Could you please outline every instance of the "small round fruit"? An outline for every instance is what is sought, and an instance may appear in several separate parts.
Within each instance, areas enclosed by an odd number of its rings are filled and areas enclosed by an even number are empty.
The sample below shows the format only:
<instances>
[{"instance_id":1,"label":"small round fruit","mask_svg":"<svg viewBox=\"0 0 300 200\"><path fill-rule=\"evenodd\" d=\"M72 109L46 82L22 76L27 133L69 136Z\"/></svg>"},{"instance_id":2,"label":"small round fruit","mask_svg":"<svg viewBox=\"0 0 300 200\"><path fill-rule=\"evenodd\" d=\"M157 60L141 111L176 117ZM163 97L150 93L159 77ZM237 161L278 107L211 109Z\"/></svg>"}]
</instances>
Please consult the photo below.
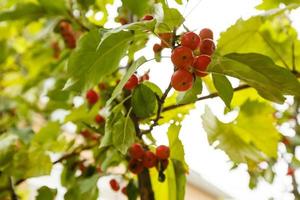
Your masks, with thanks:
<instances>
[{"instance_id":1,"label":"small round fruit","mask_svg":"<svg viewBox=\"0 0 300 200\"><path fill-rule=\"evenodd\" d=\"M121 25L125 25L128 24L128 20L126 18L122 17L121 16L118 20L120 24L121 22Z\"/></svg>"},{"instance_id":2,"label":"small round fruit","mask_svg":"<svg viewBox=\"0 0 300 200\"><path fill-rule=\"evenodd\" d=\"M135 159L131 159L129 163L128 168L132 173L137 174L141 173L144 169L144 167L142 161Z\"/></svg>"},{"instance_id":3,"label":"small round fruit","mask_svg":"<svg viewBox=\"0 0 300 200\"><path fill-rule=\"evenodd\" d=\"M162 33L158 34L161 40L161 45L163 48L167 48L171 46L172 44L171 45L172 41L173 35L172 33L165 32L167 33Z\"/></svg>"},{"instance_id":4,"label":"small round fruit","mask_svg":"<svg viewBox=\"0 0 300 200\"><path fill-rule=\"evenodd\" d=\"M138 84L138 78L134 73L129 79L125 85L124 88L128 90L131 90L135 88Z\"/></svg>"},{"instance_id":5,"label":"small round fruit","mask_svg":"<svg viewBox=\"0 0 300 200\"><path fill-rule=\"evenodd\" d=\"M69 34L64 35L64 40L66 45L69 49L73 49L76 48L76 40L75 36L71 33Z\"/></svg>"},{"instance_id":6,"label":"small round fruit","mask_svg":"<svg viewBox=\"0 0 300 200\"><path fill-rule=\"evenodd\" d=\"M195 74L197 75L195 76L203 77L207 75L209 75L205 72L207 69L207 68L211 61L211 57L207 55L203 55L205 54L198 56L195 60L193 64Z\"/></svg>"},{"instance_id":7,"label":"small round fruit","mask_svg":"<svg viewBox=\"0 0 300 200\"><path fill-rule=\"evenodd\" d=\"M214 53L215 49L215 45L213 41L214 40L209 39L206 39L202 40L200 47L200 50L201 54L212 55Z\"/></svg>"},{"instance_id":8,"label":"small round fruit","mask_svg":"<svg viewBox=\"0 0 300 200\"><path fill-rule=\"evenodd\" d=\"M192 65L194 58L193 59L193 54L192 50L186 47L181 46L173 50L171 57L171 59L174 65L179 68L182 69L187 69Z\"/></svg>"},{"instance_id":9,"label":"small round fruit","mask_svg":"<svg viewBox=\"0 0 300 200\"><path fill-rule=\"evenodd\" d=\"M102 115L98 114L97 114L95 118L95 123L96 121L99 125L100 124L105 122L105 119Z\"/></svg>"},{"instance_id":10,"label":"small round fruit","mask_svg":"<svg viewBox=\"0 0 300 200\"><path fill-rule=\"evenodd\" d=\"M112 189L112 190L117 191L120 189L120 185L119 184L115 179L111 179L109 183Z\"/></svg>"},{"instance_id":11,"label":"small round fruit","mask_svg":"<svg viewBox=\"0 0 300 200\"><path fill-rule=\"evenodd\" d=\"M160 160L167 159L168 159L170 155L170 151L169 147L168 147L164 145L161 145L157 147L156 150L156 154L157 158L162 159Z\"/></svg>"},{"instance_id":12,"label":"small round fruit","mask_svg":"<svg viewBox=\"0 0 300 200\"><path fill-rule=\"evenodd\" d=\"M153 20L153 16L151 15L145 15L143 18L143 20L148 21Z\"/></svg>"},{"instance_id":13,"label":"small round fruit","mask_svg":"<svg viewBox=\"0 0 300 200\"><path fill-rule=\"evenodd\" d=\"M196 34L192 32L188 32L184 34L181 38L181 45L189 48L192 50L195 50L198 46L199 48L200 42L200 37Z\"/></svg>"},{"instance_id":14,"label":"small round fruit","mask_svg":"<svg viewBox=\"0 0 300 200\"><path fill-rule=\"evenodd\" d=\"M85 138L89 138L91 136L91 132L88 130L83 130L79 133Z\"/></svg>"},{"instance_id":15,"label":"small round fruit","mask_svg":"<svg viewBox=\"0 0 300 200\"><path fill-rule=\"evenodd\" d=\"M94 90L90 89L91 90L88 90L86 94L86 98L89 104L93 105L94 104L98 101L99 97L98 95Z\"/></svg>"},{"instance_id":16,"label":"small round fruit","mask_svg":"<svg viewBox=\"0 0 300 200\"><path fill-rule=\"evenodd\" d=\"M61 21L59 24L59 29L61 34L64 35L64 34L73 32L72 27L70 23L66 21Z\"/></svg>"},{"instance_id":17,"label":"small round fruit","mask_svg":"<svg viewBox=\"0 0 300 200\"><path fill-rule=\"evenodd\" d=\"M129 149L128 151L131 158L136 159L142 159L145 153L145 152L143 148L140 144L136 143L134 143Z\"/></svg>"},{"instance_id":18,"label":"small round fruit","mask_svg":"<svg viewBox=\"0 0 300 200\"><path fill-rule=\"evenodd\" d=\"M150 78L148 73L146 73L140 77L139 80L140 83L146 81L150 80L148 79Z\"/></svg>"},{"instance_id":19,"label":"small round fruit","mask_svg":"<svg viewBox=\"0 0 300 200\"><path fill-rule=\"evenodd\" d=\"M193 75L189 72L185 70L181 69L178 70L173 73L171 80L171 84L174 89L178 91L186 91L190 89L193 85Z\"/></svg>"},{"instance_id":20,"label":"small round fruit","mask_svg":"<svg viewBox=\"0 0 300 200\"><path fill-rule=\"evenodd\" d=\"M199 35L202 40L205 39L213 39L213 34L212 30L208 29L209 28L205 28L201 30L199 34Z\"/></svg>"},{"instance_id":21,"label":"small round fruit","mask_svg":"<svg viewBox=\"0 0 300 200\"><path fill-rule=\"evenodd\" d=\"M158 53L162 51L163 47L159 44L155 43L157 44L154 44L153 48L153 52L156 53Z\"/></svg>"},{"instance_id":22,"label":"small round fruit","mask_svg":"<svg viewBox=\"0 0 300 200\"><path fill-rule=\"evenodd\" d=\"M287 174L288 176L292 176L294 174L295 170L294 168L290 167L289 166Z\"/></svg>"},{"instance_id":23,"label":"small round fruit","mask_svg":"<svg viewBox=\"0 0 300 200\"><path fill-rule=\"evenodd\" d=\"M122 188L121 191L123 194L127 196L127 187L126 186Z\"/></svg>"},{"instance_id":24,"label":"small round fruit","mask_svg":"<svg viewBox=\"0 0 300 200\"><path fill-rule=\"evenodd\" d=\"M157 162L157 160L156 156L153 152L149 151L145 152L145 153L143 157L143 166L147 168L151 168L155 166L156 166Z\"/></svg>"}]
</instances>

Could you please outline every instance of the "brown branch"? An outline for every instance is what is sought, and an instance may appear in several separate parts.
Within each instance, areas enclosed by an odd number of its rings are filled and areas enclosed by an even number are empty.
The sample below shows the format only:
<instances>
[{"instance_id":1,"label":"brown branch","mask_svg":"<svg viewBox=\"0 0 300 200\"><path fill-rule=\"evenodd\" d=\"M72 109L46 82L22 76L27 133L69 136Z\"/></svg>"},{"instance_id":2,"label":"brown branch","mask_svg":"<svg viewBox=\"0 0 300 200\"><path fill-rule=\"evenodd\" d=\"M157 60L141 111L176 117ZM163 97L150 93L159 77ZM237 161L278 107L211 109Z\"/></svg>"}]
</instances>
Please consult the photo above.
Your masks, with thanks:
<instances>
[{"instance_id":1,"label":"brown branch","mask_svg":"<svg viewBox=\"0 0 300 200\"><path fill-rule=\"evenodd\" d=\"M11 198L13 200L18 200L19 199L15 191L15 186L13 182L13 178L11 177L9 177L9 187Z\"/></svg>"}]
</instances>

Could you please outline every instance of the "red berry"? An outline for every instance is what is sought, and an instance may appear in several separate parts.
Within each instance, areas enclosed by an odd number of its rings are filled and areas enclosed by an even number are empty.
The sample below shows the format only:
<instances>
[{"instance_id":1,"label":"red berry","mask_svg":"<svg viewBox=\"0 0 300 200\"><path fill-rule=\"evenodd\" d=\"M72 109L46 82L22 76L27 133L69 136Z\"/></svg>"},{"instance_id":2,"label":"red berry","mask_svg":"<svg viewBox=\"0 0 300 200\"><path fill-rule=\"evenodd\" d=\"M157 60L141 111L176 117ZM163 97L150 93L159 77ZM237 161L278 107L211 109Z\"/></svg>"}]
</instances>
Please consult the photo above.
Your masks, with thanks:
<instances>
[{"instance_id":1,"label":"red berry","mask_svg":"<svg viewBox=\"0 0 300 200\"><path fill-rule=\"evenodd\" d=\"M129 79L125 85L124 88L128 90L131 90L135 88L138 84L138 78L134 73Z\"/></svg>"},{"instance_id":2,"label":"red berry","mask_svg":"<svg viewBox=\"0 0 300 200\"><path fill-rule=\"evenodd\" d=\"M148 81L149 79L149 75L150 74L146 73L139 78L139 82Z\"/></svg>"},{"instance_id":3,"label":"red berry","mask_svg":"<svg viewBox=\"0 0 300 200\"><path fill-rule=\"evenodd\" d=\"M98 101L99 97L98 95L94 90L90 89L91 90L88 90L86 94L86 98L89 104L94 104Z\"/></svg>"},{"instance_id":4,"label":"red berry","mask_svg":"<svg viewBox=\"0 0 300 200\"><path fill-rule=\"evenodd\" d=\"M214 40L209 39L206 39L202 40L200 47L200 50L201 54L212 55L214 53L215 49L215 45L213 41Z\"/></svg>"},{"instance_id":5,"label":"red berry","mask_svg":"<svg viewBox=\"0 0 300 200\"><path fill-rule=\"evenodd\" d=\"M120 188L119 184L115 179L111 179L109 183L110 183L111 188L115 191L118 191Z\"/></svg>"},{"instance_id":6,"label":"red berry","mask_svg":"<svg viewBox=\"0 0 300 200\"><path fill-rule=\"evenodd\" d=\"M98 86L99 89L101 90L105 90L109 87L104 83L99 83Z\"/></svg>"},{"instance_id":7,"label":"red berry","mask_svg":"<svg viewBox=\"0 0 300 200\"><path fill-rule=\"evenodd\" d=\"M203 77L207 75L208 75L208 74L204 72L208 69L207 68L211 61L211 57L207 55L203 55L205 54L198 56L195 60L193 64L194 69L196 76Z\"/></svg>"},{"instance_id":8,"label":"red berry","mask_svg":"<svg viewBox=\"0 0 300 200\"><path fill-rule=\"evenodd\" d=\"M184 34L181 38L181 45L189 48L192 50L195 50L198 46L199 48L200 42L200 37L196 34L192 32L188 32Z\"/></svg>"},{"instance_id":9,"label":"red berry","mask_svg":"<svg viewBox=\"0 0 300 200\"><path fill-rule=\"evenodd\" d=\"M181 69L178 70L173 73L171 80L171 84L174 89L178 91L186 91L190 89L193 85L193 75L189 72L185 70Z\"/></svg>"},{"instance_id":10,"label":"red berry","mask_svg":"<svg viewBox=\"0 0 300 200\"><path fill-rule=\"evenodd\" d=\"M95 118L95 121L99 124L103 123L104 121L105 123L105 118L101 115L97 114Z\"/></svg>"},{"instance_id":11,"label":"red berry","mask_svg":"<svg viewBox=\"0 0 300 200\"><path fill-rule=\"evenodd\" d=\"M65 43L68 48L73 49L76 47L76 40L75 36L71 33L66 35L65 34L64 39Z\"/></svg>"},{"instance_id":12,"label":"red berry","mask_svg":"<svg viewBox=\"0 0 300 200\"><path fill-rule=\"evenodd\" d=\"M143 148L140 144L136 143L134 144L130 147L128 151L131 158L136 159L142 159L144 155L145 152Z\"/></svg>"},{"instance_id":13,"label":"red berry","mask_svg":"<svg viewBox=\"0 0 300 200\"><path fill-rule=\"evenodd\" d=\"M153 49L154 53L158 53L162 51L163 47L159 44L154 44Z\"/></svg>"},{"instance_id":14,"label":"red berry","mask_svg":"<svg viewBox=\"0 0 300 200\"><path fill-rule=\"evenodd\" d=\"M149 151L145 152L145 153L143 157L143 166L147 168L151 168L155 166L156 166L157 160L156 156L153 152Z\"/></svg>"},{"instance_id":15,"label":"red berry","mask_svg":"<svg viewBox=\"0 0 300 200\"><path fill-rule=\"evenodd\" d=\"M290 144L290 141L286 138L288 137L283 137L282 142L284 144L287 146L291 145Z\"/></svg>"},{"instance_id":16,"label":"red berry","mask_svg":"<svg viewBox=\"0 0 300 200\"><path fill-rule=\"evenodd\" d=\"M292 176L294 174L295 170L294 168L290 167L289 166L287 174L288 176Z\"/></svg>"},{"instance_id":17,"label":"red berry","mask_svg":"<svg viewBox=\"0 0 300 200\"><path fill-rule=\"evenodd\" d=\"M153 19L153 16L151 15L146 15L143 17L143 21L144 20L148 21Z\"/></svg>"},{"instance_id":18,"label":"red berry","mask_svg":"<svg viewBox=\"0 0 300 200\"><path fill-rule=\"evenodd\" d=\"M188 70L188 68L192 65L194 58L193 59L193 54L192 50L186 47L181 46L173 50L171 57L171 59L174 65L179 68Z\"/></svg>"},{"instance_id":19,"label":"red berry","mask_svg":"<svg viewBox=\"0 0 300 200\"><path fill-rule=\"evenodd\" d=\"M60 33L63 35L65 34L72 33L73 31L72 27L70 23L66 21L61 21L59 24Z\"/></svg>"},{"instance_id":20,"label":"red berry","mask_svg":"<svg viewBox=\"0 0 300 200\"><path fill-rule=\"evenodd\" d=\"M162 159L164 160L159 160L159 161L156 166L157 169L163 171L166 169L169 163L169 160L167 159Z\"/></svg>"},{"instance_id":21,"label":"red berry","mask_svg":"<svg viewBox=\"0 0 300 200\"><path fill-rule=\"evenodd\" d=\"M161 145L157 147L156 150L156 155L159 159L163 160L164 159L168 159L170 155L170 151L169 147L168 147L164 145Z\"/></svg>"},{"instance_id":22,"label":"red berry","mask_svg":"<svg viewBox=\"0 0 300 200\"><path fill-rule=\"evenodd\" d=\"M159 34L158 34L161 40L161 44L162 48L166 48L171 46L173 35L172 33L161 33Z\"/></svg>"},{"instance_id":23,"label":"red berry","mask_svg":"<svg viewBox=\"0 0 300 200\"><path fill-rule=\"evenodd\" d=\"M208 29L209 28L205 28L201 30L199 34L199 35L203 41L204 38L205 39L213 39L213 34L212 30Z\"/></svg>"},{"instance_id":24,"label":"red berry","mask_svg":"<svg viewBox=\"0 0 300 200\"><path fill-rule=\"evenodd\" d=\"M142 161L135 159L131 159L129 163L128 168L132 173L137 174L141 173L143 171L144 167Z\"/></svg>"},{"instance_id":25,"label":"red berry","mask_svg":"<svg viewBox=\"0 0 300 200\"><path fill-rule=\"evenodd\" d=\"M123 187L121 191L124 195L127 195L127 187Z\"/></svg>"},{"instance_id":26,"label":"red berry","mask_svg":"<svg viewBox=\"0 0 300 200\"><path fill-rule=\"evenodd\" d=\"M87 130L83 130L79 133L85 138L89 138L91 136L91 132Z\"/></svg>"}]
</instances>

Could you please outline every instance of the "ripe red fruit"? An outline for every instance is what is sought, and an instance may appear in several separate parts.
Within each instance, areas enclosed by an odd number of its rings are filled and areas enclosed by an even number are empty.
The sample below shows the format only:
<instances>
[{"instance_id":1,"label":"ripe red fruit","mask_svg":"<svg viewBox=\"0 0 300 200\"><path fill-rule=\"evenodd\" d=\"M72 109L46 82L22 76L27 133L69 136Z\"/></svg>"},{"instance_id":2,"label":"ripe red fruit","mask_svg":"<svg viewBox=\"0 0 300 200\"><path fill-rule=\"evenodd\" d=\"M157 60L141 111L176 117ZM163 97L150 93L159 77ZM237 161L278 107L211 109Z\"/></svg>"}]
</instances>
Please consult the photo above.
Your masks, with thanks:
<instances>
[{"instance_id":1,"label":"ripe red fruit","mask_svg":"<svg viewBox=\"0 0 300 200\"><path fill-rule=\"evenodd\" d=\"M292 176L294 174L295 170L294 168L290 167L289 166L287 174L288 176Z\"/></svg>"},{"instance_id":2,"label":"ripe red fruit","mask_svg":"<svg viewBox=\"0 0 300 200\"><path fill-rule=\"evenodd\" d=\"M122 24L120 25L124 25L128 24L128 20L126 18L122 17L121 17L117 20Z\"/></svg>"},{"instance_id":3,"label":"ripe red fruit","mask_svg":"<svg viewBox=\"0 0 300 200\"><path fill-rule=\"evenodd\" d=\"M207 55L203 55L205 54L198 56L195 60L193 64L195 74L197 75L195 76L203 77L207 75L208 75L208 74L204 72L208 69L207 68L211 61L211 57Z\"/></svg>"},{"instance_id":4,"label":"ripe red fruit","mask_svg":"<svg viewBox=\"0 0 300 200\"><path fill-rule=\"evenodd\" d=\"M188 32L184 34L181 38L181 45L189 48L192 50L194 50L200 45L200 41L201 41L199 36L196 34L192 32Z\"/></svg>"},{"instance_id":5,"label":"ripe red fruit","mask_svg":"<svg viewBox=\"0 0 300 200\"><path fill-rule=\"evenodd\" d=\"M97 114L95 118L95 121L99 124L103 123L104 121L105 123L105 118L101 115Z\"/></svg>"},{"instance_id":6,"label":"ripe red fruit","mask_svg":"<svg viewBox=\"0 0 300 200\"><path fill-rule=\"evenodd\" d=\"M138 78L134 73L129 79L125 85L124 88L128 90L131 90L135 88L138 84Z\"/></svg>"},{"instance_id":7,"label":"ripe red fruit","mask_svg":"<svg viewBox=\"0 0 300 200\"><path fill-rule=\"evenodd\" d=\"M129 149L128 151L131 158L136 159L142 159L144 155L145 152L143 148L140 144L136 143L134 143Z\"/></svg>"},{"instance_id":8,"label":"ripe red fruit","mask_svg":"<svg viewBox=\"0 0 300 200\"><path fill-rule=\"evenodd\" d=\"M72 27L70 23L66 21L61 21L59 24L59 28L60 32L62 35L67 34L73 32L73 31Z\"/></svg>"},{"instance_id":9,"label":"ripe red fruit","mask_svg":"<svg viewBox=\"0 0 300 200\"><path fill-rule=\"evenodd\" d=\"M153 19L153 16L151 15L146 15L143 17L143 21L144 20L148 21Z\"/></svg>"},{"instance_id":10,"label":"ripe red fruit","mask_svg":"<svg viewBox=\"0 0 300 200\"><path fill-rule=\"evenodd\" d=\"M148 81L149 79L149 72L147 72L139 78L139 82Z\"/></svg>"},{"instance_id":11,"label":"ripe red fruit","mask_svg":"<svg viewBox=\"0 0 300 200\"><path fill-rule=\"evenodd\" d=\"M109 183L111 187L114 191L118 191L120 189L120 185L119 184L115 179L111 179Z\"/></svg>"},{"instance_id":12,"label":"ripe red fruit","mask_svg":"<svg viewBox=\"0 0 300 200\"><path fill-rule=\"evenodd\" d=\"M125 195L127 195L127 187L126 186L122 188L121 192Z\"/></svg>"},{"instance_id":13,"label":"ripe red fruit","mask_svg":"<svg viewBox=\"0 0 300 200\"><path fill-rule=\"evenodd\" d=\"M167 159L162 159L164 160L159 160L159 161L156 166L157 169L163 171L166 169L169 163L169 160Z\"/></svg>"},{"instance_id":14,"label":"ripe red fruit","mask_svg":"<svg viewBox=\"0 0 300 200\"><path fill-rule=\"evenodd\" d=\"M290 141L286 138L288 137L283 137L282 142L284 144L287 146L291 145L290 144Z\"/></svg>"},{"instance_id":15,"label":"ripe red fruit","mask_svg":"<svg viewBox=\"0 0 300 200\"><path fill-rule=\"evenodd\" d=\"M181 69L178 70L173 73L171 80L171 84L174 89L178 91L186 91L190 89L192 87L193 83L193 75L189 72L185 70Z\"/></svg>"},{"instance_id":16,"label":"ripe red fruit","mask_svg":"<svg viewBox=\"0 0 300 200\"><path fill-rule=\"evenodd\" d=\"M91 132L87 130L83 130L79 133L85 138L89 138L91 136Z\"/></svg>"},{"instance_id":17,"label":"ripe red fruit","mask_svg":"<svg viewBox=\"0 0 300 200\"><path fill-rule=\"evenodd\" d=\"M73 49L76 47L76 39L73 33L68 33L70 34L67 34L63 36L64 38L65 43L68 48Z\"/></svg>"},{"instance_id":18,"label":"ripe red fruit","mask_svg":"<svg viewBox=\"0 0 300 200\"><path fill-rule=\"evenodd\" d=\"M213 41L214 40L209 39L206 39L202 40L200 47L200 50L201 54L212 55L214 53L215 49L215 45Z\"/></svg>"},{"instance_id":19,"label":"ripe red fruit","mask_svg":"<svg viewBox=\"0 0 300 200\"><path fill-rule=\"evenodd\" d=\"M159 159L163 160L164 159L168 159L170 155L170 151L169 147L168 147L164 145L161 145L157 147L156 150L156 155Z\"/></svg>"},{"instance_id":20,"label":"ripe red fruit","mask_svg":"<svg viewBox=\"0 0 300 200\"><path fill-rule=\"evenodd\" d=\"M161 45L163 48L170 47L172 42L173 34L171 33L161 33L159 34L158 34L161 40Z\"/></svg>"},{"instance_id":21,"label":"ripe red fruit","mask_svg":"<svg viewBox=\"0 0 300 200\"><path fill-rule=\"evenodd\" d=\"M91 90L88 90L86 94L86 98L89 104L92 104L90 105L94 104L98 101L99 97L98 95L94 90L90 89Z\"/></svg>"},{"instance_id":22,"label":"ripe red fruit","mask_svg":"<svg viewBox=\"0 0 300 200\"><path fill-rule=\"evenodd\" d=\"M142 161L135 159L131 159L129 163L128 168L132 173L137 174L141 173L143 171L144 167Z\"/></svg>"},{"instance_id":23,"label":"ripe red fruit","mask_svg":"<svg viewBox=\"0 0 300 200\"><path fill-rule=\"evenodd\" d=\"M147 168L151 168L155 166L156 166L157 160L156 156L153 152L149 151L145 152L145 153L143 157L143 166Z\"/></svg>"},{"instance_id":24,"label":"ripe red fruit","mask_svg":"<svg viewBox=\"0 0 300 200\"><path fill-rule=\"evenodd\" d=\"M201 30L199 34L199 35L203 41L204 38L205 39L213 39L213 34L212 30L208 29L209 28L205 28Z\"/></svg>"},{"instance_id":25,"label":"ripe red fruit","mask_svg":"<svg viewBox=\"0 0 300 200\"><path fill-rule=\"evenodd\" d=\"M193 54L192 50L186 47L181 46L173 50L171 57L171 59L174 65L179 68L183 69L187 69L192 65L194 58L193 59Z\"/></svg>"},{"instance_id":26,"label":"ripe red fruit","mask_svg":"<svg viewBox=\"0 0 300 200\"><path fill-rule=\"evenodd\" d=\"M154 44L153 49L154 53L158 53L162 51L163 47L159 44Z\"/></svg>"}]
</instances>

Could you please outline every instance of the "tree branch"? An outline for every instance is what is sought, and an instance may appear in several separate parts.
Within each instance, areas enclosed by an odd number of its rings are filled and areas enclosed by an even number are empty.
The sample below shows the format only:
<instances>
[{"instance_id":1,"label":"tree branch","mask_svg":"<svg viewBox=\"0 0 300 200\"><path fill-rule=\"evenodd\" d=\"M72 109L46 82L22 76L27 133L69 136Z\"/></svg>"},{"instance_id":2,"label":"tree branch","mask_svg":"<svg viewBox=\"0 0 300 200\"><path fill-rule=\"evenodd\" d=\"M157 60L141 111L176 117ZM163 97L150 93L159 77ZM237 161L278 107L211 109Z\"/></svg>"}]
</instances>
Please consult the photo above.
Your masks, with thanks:
<instances>
[{"instance_id":1,"label":"tree branch","mask_svg":"<svg viewBox=\"0 0 300 200\"><path fill-rule=\"evenodd\" d=\"M15 186L13 180L13 178L11 177L9 177L9 188L11 196L11 199L14 200L18 200L19 199L15 191Z\"/></svg>"}]
</instances>

